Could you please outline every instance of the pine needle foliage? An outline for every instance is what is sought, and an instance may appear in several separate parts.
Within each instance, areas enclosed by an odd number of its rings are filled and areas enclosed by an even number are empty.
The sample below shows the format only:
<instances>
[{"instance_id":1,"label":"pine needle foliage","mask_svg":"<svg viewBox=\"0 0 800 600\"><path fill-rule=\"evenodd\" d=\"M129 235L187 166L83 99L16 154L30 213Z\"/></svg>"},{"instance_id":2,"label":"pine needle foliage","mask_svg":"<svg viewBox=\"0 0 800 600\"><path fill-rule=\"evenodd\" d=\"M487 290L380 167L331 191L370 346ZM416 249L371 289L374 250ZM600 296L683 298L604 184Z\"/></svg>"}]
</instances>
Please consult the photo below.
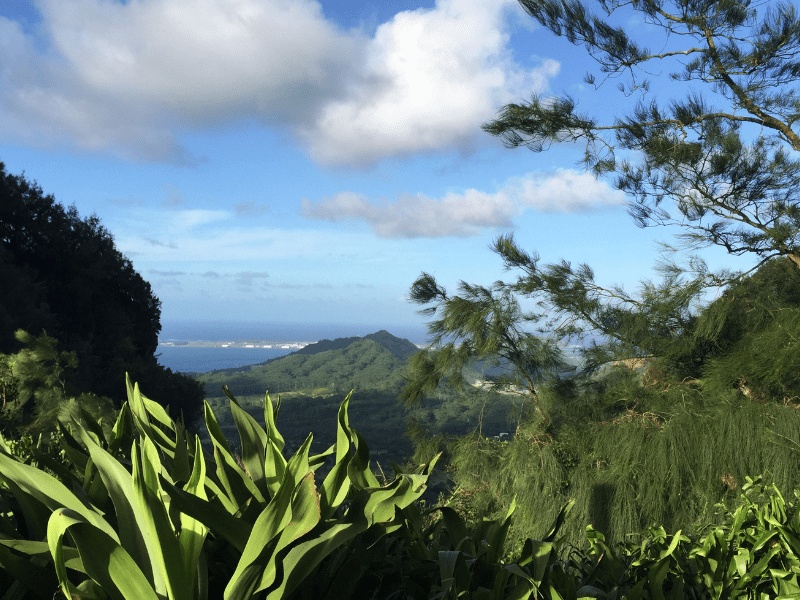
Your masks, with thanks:
<instances>
[{"instance_id":1,"label":"pine needle foliage","mask_svg":"<svg viewBox=\"0 0 800 600\"><path fill-rule=\"evenodd\" d=\"M582 546L587 524L602 532L610 542L624 541L628 535L660 523L669 531L695 531L700 524L714 524L717 503L735 501L748 474L762 473L785 494L800 486L800 410L778 403L758 403L733 390L725 396L705 392L700 385L686 386L663 390L641 387L631 409L619 410L613 418L564 422L553 435L542 435L537 427L523 428L508 443L471 436L449 445L456 484L471 496L477 510L500 515L515 497L518 514L513 535L519 538L541 536L563 504L573 499L575 505L565 531L572 542Z\"/></svg>"},{"instance_id":2,"label":"pine needle foliage","mask_svg":"<svg viewBox=\"0 0 800 600\"><path fill-rule=\"evenodd\" d=\"M431 305L420 311L424 315L434 317L428 324L430 347L411 358L408 379L400 396L401 400L410 405L418 404L427 394L431 394L445 381L460 390L464 382L464 370L483 360L486 367L500 367L499 375L488 373L482 376L495 389L515 388L524 390L530 397L542 422L547 420L538 403L538 388L542 381L562 371L571 369L555 339L535 335L529 331L542 318L540 314L523 311L514 290L502 282L497 282L490 288L461 281L457 295L450 295L428 273L422 273L412 286L410 297L416 304Z\"/></svg>"},{"instance_id":3,"label":"pine needle foliage","mask_svg":"<svg viewBox=\"0 0 800 600\"><path fill-rule=\"evenodd\" d=\"M687 335L666 354L665 358L672 363L677 378L702 378L707 389L716 389L723 393L735 387L759 402L775 400L796 403L800 398L800 271L786 258L770 260L754 273L734 283L716 300L699 313Z\"/></svg>"},{"instance_id":4,"label":"pine needle foliage","mask_svg":"<svg viewBox=\"0 0 800 600\"><path fill-rule=\"evenodd\" d=\"M519 0L524 10L545 29L584 49L599 68L599 74L587 72L585 82L598 88L615 79L620 95L609 99L622 108L612 119L603 121L591 113L579 112L577 102L568 95L549 97L534 95L531 100L506 105L495 120L485 125L483 130L500 137L508 147L525 146L536 152L545 151L555 143L573 142L583 146L581 162L598 175L611 175L615 186L629 195L629 210L638 226L671 225L681 228L680 240L690 248L716 245L735 255L749 254L761 261L784 255L800 267L800 161L800 137L795 128L800 107L797 83L800 76L800 20L794 3L752 3L735 0L654 0L585 2L557 0ZM672 92L668 101L652 96L650 77L669 77ZM617 22L647 23L647 34L617 26Z\"/></svg>"}]
</instances>

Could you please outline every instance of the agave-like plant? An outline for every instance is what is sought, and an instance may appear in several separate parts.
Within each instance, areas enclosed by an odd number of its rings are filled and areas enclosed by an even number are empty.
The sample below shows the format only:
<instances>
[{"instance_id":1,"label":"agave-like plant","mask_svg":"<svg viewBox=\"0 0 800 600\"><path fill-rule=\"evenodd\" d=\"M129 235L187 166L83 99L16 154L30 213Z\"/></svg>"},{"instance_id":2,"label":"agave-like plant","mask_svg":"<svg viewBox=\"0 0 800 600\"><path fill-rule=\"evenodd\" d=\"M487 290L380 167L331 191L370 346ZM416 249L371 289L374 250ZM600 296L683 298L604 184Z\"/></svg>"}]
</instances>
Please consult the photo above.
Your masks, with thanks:
<instances>
[{"instance_id":1,"label":"agave-like plant","mask_svg":"<svg viewBox=\"0 0 800 600\"><path fill-rule=\"evenodd\" d=\"M59 589L67 599L204 600L222 595L227 600L286 597L332 552L369 529L371 540L399 527L400 512L423 493L431 464L382 486L370 470L367 443L348 423L349 395L340 406L336 443L320 455L309 455L312 436L287 460L283 454L284 443L275 423L277 409L267 394L264 404L265 427L259 425L226 389L241 441L241 459L233 454L208 404L205 408L205 422L213 449L213 457L158 405L127 380L128 398L108 436L90 414L82 412L83 420L62 428L63 463L39 454L36 467L12 454L0 436L0 565L15 581L1 599L53 598ZM317 481L316 472L330 457L334 462L324 479Z\"/></svg>"}]
</instances>

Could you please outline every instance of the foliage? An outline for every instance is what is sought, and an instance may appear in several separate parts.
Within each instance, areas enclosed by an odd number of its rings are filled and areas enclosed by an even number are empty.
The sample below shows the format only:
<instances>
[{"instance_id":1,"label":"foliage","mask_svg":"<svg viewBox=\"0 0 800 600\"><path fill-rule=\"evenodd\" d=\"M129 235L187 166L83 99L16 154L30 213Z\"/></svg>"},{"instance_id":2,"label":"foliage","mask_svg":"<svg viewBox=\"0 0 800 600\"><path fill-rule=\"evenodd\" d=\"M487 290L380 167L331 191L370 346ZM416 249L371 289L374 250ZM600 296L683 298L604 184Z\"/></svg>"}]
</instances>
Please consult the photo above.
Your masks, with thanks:
<instances>
[{"instance_id":1,"label":"foliage","mask_svg":"<svg viewBox=\"0 0 800 600\"><path fill-rule=\"evenodd\" d=\"M430 347L411 358L409 378L400 396L407 404L416 404L427 394L433 393L443 381L461 390L466 368L478 361L491 361L490 366L500 365L504 368L498 376L485 376L495 389L502 389L522 387L533 402L542 421L546 419L539 406L537 389L541 381L570 368L554 340L541 338L525 330L523 326L538 322L542 315L523 312L512 290L498 281L491 289L461 282L458 295L450 296L428 273L423 273L412 286L411 299L420 304L434 304L420 312L429 316L439 315L428 324Z\"/></svg>"},{"instance_id":2,"label":"foliage","mask_svg":"<svg viewBox=\"0 0 800 600\"><path fill-rule=\"evenodd\" d=\"M57 340L61 351L74 352L79 364L64 377L73 394L93 393L120 401L123 382L118 374L127 371L140 380L159 384L163 390L177 395L157 399L194 416L202 412L202 391L192 381L163 369L154 358L160 326L160 302L147 282L134 270L132 263L117 250L112 235L104 228L96 215L81 217L74 206L65 208L24 177L8 174L0 162L0 279L4 291L0 299L0 353L11 354L18 352L22 346L13 333L21 328L36 336L44 331ZM172 389L165 389L167 380L173 381Z\"/></svg>"},{"instance_id":3,"label":"foliage","mask_svg":"<svg viewBox=\"0 0 800 600\"><path fill-rule=\"evenodd\" d=\"M330 553L364 535L375 541L400 526L399 513L424 491L426 476L423 470L380 485L370 470L368 449L362 437L349 426L346 399L339 410L336 443L321 455L308 454L312 435L288 461L282 454L283 440L275 425L276 409L267 395L263 404L267 428L262 428L229 397L240 436L242 455L238 461L222 436L212 411L206 405L205 418L214 449L213 460L162 408L128 383L128 398L113 429L107 436L88 412L82 413L83 421L63 430L61 444L71 466L48 462L51 475L20 460L0 437L0 501L3 505L0 562L13 598L50 598L59 586L66 598L250 598L257 595L273 598L289 597ZM324 480L316 484L314 473L330 456L336 460Z\"/></svg>"},{"instance_id":4,"label":"foliage","mask_svg":"<svg viewBox=\"0 0 800 600\"><path fill-rule=\"evenodd\" d=\"M756 403L733 389L723 396L718 391L708 392L696 384L667 387L659 383L643 387L638 374L620 366L603 385L596 385L592 395L563 400L553 420L559 424L543 432L536 426L524 427L506 442L473 436L451 439L447 448L456 488L469 498L474 514L488 511L497 516L515 499L519 516L513 533L516 538L540 536L563 502L575 500L573 515L564 532L574 544L583 544L585 527L591 524L614 544L630 533L658 524L669 530L697 531L698 524L714 522L714 504L734 498L749 473L765 472L784 494L800 486L800 414L794 407L776 403Z\"/></svg>"},{"instance_id":5,"label":"foliage","mask_svg":"<svg viewBox=\"0 0 800 600\"><path fill-rule=\"evenodd\" d=\"M263 405L266 427L259 427L231 395L230 406L240 434L242 457L233 454L222 436L212 410L206 406L206 425L212 437L214 459L157 405L128 384L129 402L124 404L113 430L106 434L88 412L50 443L64 450L59 461L29 444L23 449L0 438L0 576L8 599L51 598L60 590L68 598L314 598L344 600L348 598L476 599L683 598L789 597L800 592L800 514L775 486L747 478L737 509L718 505L720 523L695 537L653 526L636 540L613 545L593 527L586 528L587 546L570 546L560 534L574 505L567 502L541 538L520 540L512 557L507 544L515 502L500 519L478 518L472 527L452 507L414 504L424 487L430 465L409 476L396 472L393 481L380 484L370 470L365 439L349 426L347 399L340 406L336 444L321 455L309 455L310 437L288 461L283 455L283 438L275 426L281 402L274 406L267 395ZM329 456L335 463L318 486L315 475Z\"/></svg>"},{"instance_id":6,"label":"foliage","mask_svg":"<svg viewBox=\"0 0 800 600\"><path fill-rule=\"evenodd\" d=\"M359 423L359 430L370 442L371 455L384 467L388 467L390 460L404 462L409 460L427 435L456 436L468 434L477 428L486 435L494 435L513 430L516 423L515 405L519 405L521 399L512 395L503 395L470 387L461 393L444 389L438 397L423 400L418 407L409 408L398 404L396 391L361 390L353 393L348 406L351 418ZM302 445L309 431L313 433L312 452L321 452L336 441L336 416L341 403L347 395L323 390L304 390L297 393L281 394L284 410L293 417L286 420L281 427L287 450L294 451ZM206 401L213 410L224 436L229 440L236 440L236 427L227 397L208 397ZM263 395L239 395L239 406L263 426ZM410 437L410 422L416 423L423 435L415 438ZM426 463L439 451L427 453L427 460L415 459L415 463ZM199 432L204 444L208 438L207 433ZM231 376L231 385L235 386L237 377Z\"/></svg>"},{"instance_id":7,"label":"foliage","mask_svg":"<svg viewBox=\"0 0 800 600\"><path fill-rule=\"evenodd\" d=\"M600 67L599 87L608 79L619 79L619 90L626 98L635 95L640 99L628 113L618 115L613 122L600 124L595 116L579 113L576 102L569 96L550 98L534 96L530 102L505 106L498 119L484 126L484 130L502 137L509 147L524 145L539 152L560 141L585 143L583 162L598 174L616 174L615 186L630 195L630 210L639 226L669 224L683 227L682 241L690 247L717 245L736 255L751 253L763 260L785 255L800 267L800 209L798 203L800 164L791 154L800 150L800 136L793 129L800 105L797 89L800 22L793 3L781 3L756 6L736 0L705 0L698 2L641 0L633 3L607 0L597 3L607 17L593 15L584 2L555 0L519 0L524 9L546 29L576 45L582 45ZM685 98L659 102L651 96L650 76L668 71L671 89L684 85ZM653 51L637 42L633 32L613 25L616 10L633 10L624 16L648 23L647 40L660 50ZM641 159L637 165L623 157L632 153ZM586 83L596 84L596 76L586 73Z\"/></svg>"},{"instance_id":8,"label":"foliage","mask_svg":"<svg viewBox=\"0 0 800 600\"><path fill-rule=\"evenodd\" d=\"M57 341L45 334L35 337L22 330L17 330L16 339L25 345L18 353L9 355L0 355L4 369L3 373L4 401L0 414L0 429L8 435L30 435L37 436L57 432L59 420L69 421L72 417L80 414L80 409L88 410L99 419L104 419L107 428L115 418L113 403L110 399L84 393L76 394L65 384L65 369L76 369L77 361L74 352L58 352Z\"/></svg>"},{"instance_id":9,"label":"foliage","mask_svg":"<svg viewBox=\"0 0 800 600\"><path fill-rule=\"evenodd\" d=\"M392 391L402 386L406 358L399 358L383 344L366 336L340 348L325 350L311 354L295 353L257 365L252 365L244 369L214 371L194 376L205 386L206 396L217 396L222 385L228 385L239 394L245 395L260 394L265 388L274 393L293 392L310 389L326 388L329 393L345 393L350 389Z\"/></svg>"},{"instance_id":10,"label":"foliage","mask_svg":"<svg viewBox=\"0 0 800 600\"><path fill-rule=\"evenodd\" d=\"M706 387L723 391L738 388L755 400L766 401L772 399L795 402L800 398L800 349L797 344L800 333L800 273L794 265L785 258L769 261L753 274L732 285L717 299L701 312L683 344L674 348L667 358L674 364L679 377L702 377Z\"/></svg>"},{"instance_id":11,"label":"foliage","mask_svg":"<svg viewBox=\"0 0 800 600\"><path fill-rule=\"evenodd\" d=\"M539 403L549 396L552 414L545 428L540 419L504 443L473 436L447 444L459 489L479 509L502 511L514 497L533 536L566 500L574 497L577 526L569 530L570 539L580 539L583 524L592 523L611 540L658 522L670 529L692 530L749 473L768 472L783 493L796 487L800 424L797 414L800 319L796 273L800 264L800 160L800 138L794 128L800 106L797 88L800 25L795 6L789 3L758 5L733 1L669 2L600 0L597 15L582 1L519 0L526 11L547 30L585 48L599 66L602 79L587 74L589 84L617 78L624 97L636 96L607 123L579 111L572 97L533 97L530 102L508 105L484 130L502 137L507 145L544 151L554 143L585 143L583 163L628 195L630 211L638 225L679 225L679 241L659 266L660 281L644 281L635 293L598 284L590 267L562 262L547 264L519 247L512 236L500 236L492 248L518 277L489 288L463 283L465 299L476 289L487 300L484 304L461 302L462 311L445 330L447 312L439 313L429 326L457 337L456 320L471 323L485 314L508 314L496 337L537 329L556 342L592 339L583 350L583 368L576 378L540 382L536 392ZM712 272L694 252L711 245L757 260L748 273ZM423 273L411 288L413 298L446 309L448 299L433 278ZM422 354L410 390L428 391L449 380ZM653 99L649 76L666 72L679 98ZM660 49L653 52L638 42L632 23L647 22L647 41ZM715 302L704 306L703 296L711 287L724 290ZM672 251L689 251L689 264L679 265ZM507 310L525 303L536 308L529 314Z\"/></svg>"}]
</instances>

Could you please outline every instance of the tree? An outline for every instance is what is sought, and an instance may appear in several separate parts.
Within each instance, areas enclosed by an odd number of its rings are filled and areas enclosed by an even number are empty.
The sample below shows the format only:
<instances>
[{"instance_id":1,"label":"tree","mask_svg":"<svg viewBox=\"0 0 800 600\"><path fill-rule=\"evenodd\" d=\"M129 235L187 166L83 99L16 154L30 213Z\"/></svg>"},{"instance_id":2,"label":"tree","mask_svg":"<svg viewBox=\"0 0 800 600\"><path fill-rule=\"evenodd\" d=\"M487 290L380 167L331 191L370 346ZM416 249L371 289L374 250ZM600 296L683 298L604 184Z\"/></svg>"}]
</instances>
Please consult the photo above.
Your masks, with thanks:
<instances>
[{"instance_id":1,"label":"tree","mask_svg":"<svg viewBox=\"0 0 800 600\"><path fill-rule=\"evenodd\" d=\"M439 317L427 325L431 336L431 347L413 356L410 362L410 376L400 396L407 404L416 404L427 394L435 391L443 381L458 387L462 386L464 370L479 360L501 368L499 375L483 375L493 388L523 388L533 401L541 422L548 420L539 403L538 387L543 380L564 371L571 370L555 340L538 337L522 328L526 325L536 323L542 316L533 312L524 312L510 287L498 281L491 289L462 282L459 287L460 295L451 296L426 272L412 286L411 299L420 304L436 304L420 312L429 316L439 313Z\"/></svg>"},{"instance_id":2,"label":"tree","mask_svg":"<svg viewBox=\"0 0 800 600\"><path fill-rule=\"evenodd\" d=\"M599 525L611 542L657 521L686 531L748 475L767 473L786 494L797 487L800 311L800 161L800 138L795 128L800 112L796 82L800 76L800 22L791 3L763 6L729 0L599 0L597 6L606 16L594 16L582 0L519 0L527 12L549 31L585 48L599 66L601 78L587 74L590 85L616 78L624 101L631 96L631 108L602 123L595 115L580 112L574 98L534 96L529 102L508 105L484 130L502 137L506 145L545 152L554 143L581 143L584 165L629 195L629 210L639 226L674 225L680 227L678 249L693 251L715 244L731 254L755 256L756 265L746 273L711 272L696 255L683 268L672 258L659 265L660 282L644 281L636 294L598 284L590 267L562 261L543 265L538 255L522 251L511 236L500 236L492 246L506 267L519 273L513 281L494 283L488 313L529 300L536 308L535 320L514 314L504 325L510 332L534 324L556 341L584 334L601 334L585 350L586 368L554 405L563 408L544 433L536 422L499 449L470 439L450 445L455 482L468 496L506 505L514 498L528 524L555 510L552 498L576 498L576 526ZM424 272L412 288L412 299L446 308L451 305L434 280ZM630 11L648 22L647 36L657 51L648 50L616 22L630 22ZM650 76L671 69L670 94L685 90L683 98L654 99ZM449 325L448 335L459 335L451 320L440 317L428 324L432 334ZM706 307L702 294L710 285L725 288L719 299ZM598 366L625 358L648 358L601 370ZM426 382L425 368L411 374L410 387ZM645 373L624 367L649 364ZM466 305L473 316L481 311Z\"/></svg>"},{"instance_id":3,"label":"tree","mask_svg":"<svg viewBox=\"0 0 800 600\"><path fill-rule=\"evenodd\" d=\"M682 370L681 377L702 377L706 389L727 390L737 388L750 398L761 401L776 399L797 403L800 398L800 273L789 259L784 257L771 260L754 273L733 284L699 314L683 344L676 345L668 354L670 361Z\"/></svg>"},{"instance_id":4,"label":"tree","mask_svg":"<svg viewBox=\"0 0 800 600\"><path fill-rule=\"evenodd\" d=\"M734 255L755 254L758 263L744 274L727 271L712 273L696 254L684 266L669 257L658 266L662 278L660 282L644 281L635 293L597 284L590 265L564 262L542 264L538 255L520 249L512 236L500 236L492 247L507 268L520 272L515 281L494 283L496 298L525 297L537 303L539 326L558 341L590 333L601 342L584 348L586 373L614 360L680 355L686 343L698 353L704 341L691 341L705 288L731 284L773 258L784 256L800 268L800 162L792 155L800 149L800 136L792 129L800 115L800 104L795 83L800 76L800 23L791 4L779 4L763 9L732 0L712 1L599 0L597 6L606 16L593 15L585 2L557 0L520 0L524 9L549 31L585 48L599 66L601 78L587 73L586 81L599 87L614 78L623 97L640 96L630 110L602 124L595 116L579 112L574 98L534 96L529 102L508 105L483 129L502 138L508 147L525 146L540 153L555 143L583 143L583 164L600 176L611 176L616 187L629 195L629 210L639 226L674 225L681 227L677 249L693 251L716 244ZM655 53L639 43L625 29L612 23L627 9L649 23L648 40L654 30L664 34ZM651 73L660 72L670 68L670 89L687 88L685 98L665 101L652 98ZM414 296L414 290L435 289L437 283L424 273L412 287L412 299L425 304L437 295ZM420 357L411 381L425 381L425 370ZM703 357L684 354L680 358L699 365ZM443 323L433 322L430 330L434 336ZM525 326L525 319L516 318L512 327Z\"/></svg>"},{"instance_id":5,"label":"tree","mask_svg":"<svg viewBox=\"0 0 800 600\"><path fill-rule=\"evenodd\" d=\"M718 244L733 255L756 254L760 264L776 256L786 256L800 268L800 166L794 153L800 151L800 136L794 129L800 114L800 99L795 85L800 77L800 24L793 3L780 3L765 7L735 0L632 0L599 0L598 5L607 18L591 14L585 3L575 0L519 0L524 9L544 27L576 45L583 45L599 66L601 79L587 73L585 82L599 86L609 79L624 78L618 87L623 96L642 95L632 111L603 124L596 117L579 112L575 100L567 95L554 98L535 96L529 102L505 106L496 120L483 126L485 131L502 137L508 147L526 146L538 152L557 142L583 142L583 163L599 175L614 174L614 186L630 195L630 212L639 226L678 225L684 230L680 237L689 249ZM648 37L659 28L663 38L652 43L660 52L640 45L627 31L610 23L613 13L623 8L631 8L650 25ZM651 90L650 73L658 73L670 68L670 90L685 86L686 97L663 102L647 97ZM624 157L632 153L641 158L637 163Z\"/></svg>"},{"instance_id":6,"label":"tree","mask_svg":"<svg viewBox=\"0 0 800 600\"><path fill-rule=\"evenodd\" d=\"M163 369L154 358L160 329L160 302L147 282L136 272L130 260L117 250L112 235L104 228L96 214L83 219L74 206L65 208L24 177L8 174L0 161L0 279L3 289L0 299L0 354L17 353L23 344L15 337L15 330L23 329L34 335L44 332L58 341L60 350L75 352L78 367L65 374L66 381L77 393L90 392L115 399L118 405L125 395L124 379L126 370L136 380L172 378L183 394L153 398L194 416L202 409L202 392L199 384Z\"/></svg>"},{"instance_id":7,"label":"tree","mask_svg":"<svg viewBox=\"0 0 800 600\"><path fill-rule=\"evenodd\" d=\"M89 411L107 427L116 420L113 403L111 399L87 393L76 393L66 384L66 374L77 367L77 359L74 352L61 351L57 349L58 341L44 334L35 337L19 329L14 336L24 346L18 353L10 355L0 355L0 388L2 395L2 405L0 409L0 428L5 436L14 438L27 434L51 433L57 430L59 421L68 422L73 418L80 420L80 409Z\"/></svg>"}]
</instances>

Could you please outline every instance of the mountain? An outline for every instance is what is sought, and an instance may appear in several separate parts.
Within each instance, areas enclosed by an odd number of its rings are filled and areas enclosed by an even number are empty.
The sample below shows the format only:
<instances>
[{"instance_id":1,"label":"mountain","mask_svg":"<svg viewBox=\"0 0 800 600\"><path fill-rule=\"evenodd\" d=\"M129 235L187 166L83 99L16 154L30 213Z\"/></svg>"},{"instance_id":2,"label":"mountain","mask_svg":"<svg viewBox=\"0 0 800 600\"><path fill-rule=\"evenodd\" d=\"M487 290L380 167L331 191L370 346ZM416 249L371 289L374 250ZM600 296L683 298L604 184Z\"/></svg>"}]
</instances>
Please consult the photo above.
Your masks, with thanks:
<instances>
[{"instance_id":1,"label":"mountain","mask_svg":"<svg viewBox=\"0 0 800 600\"><path fill-rule=\"evenodd\" d=\"M226 384L234 394L251 395L255 394L292 392L302 390L315 393L338 393L352 390L398 390L402 385L407 359L419 349L408 340L395 337L384 330L362 337L342 338L320 341L288 355L243 368L219 370L195 375L196 379L204 384L207 396L221 396L220 387Z\"/></svg>"},{"instance_id":2,"label":"mountain","mask_svg":"<svg viewBox=\"0 0 800 600\"><path fill-rule=\"evenodd\" d=\"M343 349L363 339L373 340L391 352L397 358L401 360L405 360L420 350L407 339L397 337L382 329L381 331L361 337L338 338L334 340L323 339L291 354L301 354L308 355L333 350Z\"/></svg>"}]
</instances>

